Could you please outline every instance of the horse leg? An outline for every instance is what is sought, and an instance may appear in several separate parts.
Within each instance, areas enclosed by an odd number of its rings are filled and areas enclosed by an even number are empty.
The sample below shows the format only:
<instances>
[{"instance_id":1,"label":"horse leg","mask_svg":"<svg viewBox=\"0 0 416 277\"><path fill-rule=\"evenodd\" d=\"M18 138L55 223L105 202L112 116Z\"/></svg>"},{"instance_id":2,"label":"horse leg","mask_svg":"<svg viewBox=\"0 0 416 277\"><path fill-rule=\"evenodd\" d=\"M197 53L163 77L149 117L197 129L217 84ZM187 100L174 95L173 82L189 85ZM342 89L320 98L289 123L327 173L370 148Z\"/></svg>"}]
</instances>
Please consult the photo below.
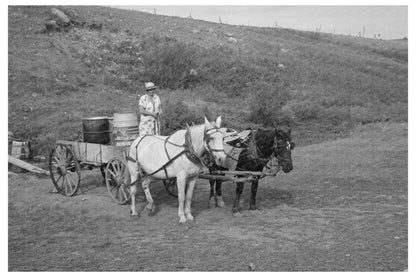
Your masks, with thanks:
<instances>
[{"instance_id":1,"label":"horse leg","mask_svg":"<svg viewBox=\"0 0 416 277\"><path fill-rule=\"evenodd\" d=\"M210 191L208 207L211 208L215 207L215 183L219 181L213 180L210 179L209 181L210 185Z\"/></svg>"},{"instance_id":2,"label":"horse leg","mask_svg":"<svg viewBox=\"0 0 416 277\"><path fill-rule=\"evenodd\" d=\"M185 213L187 220L193 220L193 217L191 213L191 205L193 193L194 187L196 182L196 178L193 178L189 180L188 187L186 192L185 207Z\"/></svg>"},{"instance_id":3,"label":"horse leg","mask_svg":"<svg viewBox=\"0 0 416 277\"><path fill-rule=\"evenodd\" d=\"M178 209L179 223L185 223L186 221L185 213L184 210L185 194L186 178L186 174L184 173L178 173L177 178L178 199L179 205L178 204Z\"/></svg>"},{"instance_id":4,"label":"horse leg","mask_svg":"<svg viewBox=\"0 0 416 277\"><path fill-rule=\"evenodd\" d=\"M155 207L153 199L150 192L149 184L151 183L151 179L149 178L144 178L142 182L142 187L146 197L146 199L148 203L145 207L145 209L151 212L153 212L155 211Z\"/></svg>"},{"instance_id":5,"label":"horse leg","mask_svg":"<svg viewBox=\"0 0 416 277\"><path fill-rule=\"evenodd\" d=\"M233 213L235 213L239 212L240 206L240 197L242 193L244 187L244 183L240 182L238 184L237 182L236 192L236 196L235 201L233 205L233 210L232 208Z\"/></svg>"},{"instance_id":6,"label":"horse leg","mask_svg":"<svg viewBox=\"0 0 416 277\"><path fill-rule=\"evenodd\" d=\"M131 205L130 212L131 216L138 216L138 215L135 204L137 190L138 174L138 167L137 163L134 163L130 161L127 162L127 163L131 178L130 187Z\"/></svg>"},{"instance_id":7,"label":"horse leg","mask_svg":"<svg viewBox=\"0 0 416 277\"><path fill-rule=\"evenodd\" d=\"M256 196L258 185L258 180L254 180L256 181L252 181L251 191L250 200L250 210L258 210L257 206L256 205Z\"/></svg>"},{"instance_id":8,"label":"horse leg","mask_svg":"<svg viewBox=\"0 0 416 277\"><path fill-rule=\"evenodd\" d=\"M218 180L217 179L215 192L216 194L216 200L217 206L221 208L225 208L225 204L222 198L222 190L221 192L222 185L222 181Z\"/></svg>"}]
</instances>

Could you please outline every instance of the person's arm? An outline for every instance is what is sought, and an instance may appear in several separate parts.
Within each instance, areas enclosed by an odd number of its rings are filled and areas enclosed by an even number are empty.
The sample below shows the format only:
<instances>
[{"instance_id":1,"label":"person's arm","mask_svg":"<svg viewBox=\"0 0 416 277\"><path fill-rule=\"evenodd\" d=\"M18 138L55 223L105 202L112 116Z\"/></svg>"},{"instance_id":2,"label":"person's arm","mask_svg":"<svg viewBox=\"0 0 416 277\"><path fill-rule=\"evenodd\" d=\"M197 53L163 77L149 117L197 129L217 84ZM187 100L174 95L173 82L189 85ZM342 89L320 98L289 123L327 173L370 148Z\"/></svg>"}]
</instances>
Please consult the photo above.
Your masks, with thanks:
<instances>
[{"instance_id":1,"label":"person's arm","mask_svg":"<svg viewBox=\"0 0 416 277\"><path fill-rule=\"evenodd\" d=\"M141 106L139 106L139 110L140 114L142 114L148 116L156 117L156 113L152 112L150 112L146 110Z\"/></svg>"},{"instance_id":2,"label":"person's arm","mask_svg":"<svg viewBox=\"0 0 416 277\"><path fill-rule=\"evenodd\" d=\"M157 96L158 102L158 113L159 115L162 114L163 111L162 110L161 101L159 97L160 96Z\"/></svg>"},{"instance_id":3,"label":"person's arm","mask_svg":"<svg viewBox=\"0 0 416 277\"><path fill-rule=\"evenodd\" d=\"M141 96L138 104L139 108L140 115L141 114L142 114L146 116L150 116L155 117L156 115L155 113L147 111L144 107L145 107L146 103L146 95L142 95L144 96Z\"/></svg>"}]
</instances>

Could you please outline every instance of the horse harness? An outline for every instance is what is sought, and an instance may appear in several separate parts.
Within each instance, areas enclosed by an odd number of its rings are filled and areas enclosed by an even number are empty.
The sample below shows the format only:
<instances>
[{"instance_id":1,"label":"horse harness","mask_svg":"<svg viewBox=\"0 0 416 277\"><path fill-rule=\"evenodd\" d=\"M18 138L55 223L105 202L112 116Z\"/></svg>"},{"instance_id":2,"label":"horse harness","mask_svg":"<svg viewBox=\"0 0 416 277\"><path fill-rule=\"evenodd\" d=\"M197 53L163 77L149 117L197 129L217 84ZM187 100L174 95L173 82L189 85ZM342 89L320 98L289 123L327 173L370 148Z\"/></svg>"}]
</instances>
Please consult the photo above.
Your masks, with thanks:
<instances>
[{"instance_id":1,"label":"horse harness","mask_svg":"<svg viewBox=\"0 0 416 277\"><path fill-rule=\"evenodd\" d=\"M259 164L268 169L270 169L268 165L267 165L270 160L271 160L272 156L268 157L264 157L258 146L255 141L255 137L256 131L252 131L252 135L250 135L248 140L249 143L247 147L246 147L248 150L252 160L257 164ZM279 148L283 148L283 147L289 150L291 146L288 140L286 143L288 144L284 145L278 145L276 136L274 138L273 149L273 153L275 157L279 160L288 160L276 154L276 150ZM238 161L238 159L236 159L230 155L226 153L225 153L227 157L236 161ZM261 158L259 154L259 152L261 154ZM233 150L235 147L234 145Z\"/></svg>"},{"instance_id":2,"label":"horse harness","mask_svg":"<svg viewBox=\"0 0 416 277\"><path fill-rule=\"evenodd\" d=\"M147 134L143 136L135 146L136 150L136 159L134 159L127 154L127 160L134 162L138 162L138 158L137 149L142 140L147 136L151 136L164 141L164 149L166 154L168 158L168 162L163 165L158 169L151 173L144 175L149 176L153 175L162 170L165 172L166 178L168 178L167 170L166 168L178 158L184 154L192 162L197 165L206 166L206 164L203 159L201 159L195 151L192 145L192 141L190 132L190 128L191 127L187 126L187 130L185 134L185 141L183 145L178 144L168 141L172 135L169 135L166 139L162 139L157 137L153 135ZM211 140L211 135L217 132L221 132L217 126L212 128L204 130L204 135L203 140L205 149L207 150L209 155L212 157L214 152L223 152L223 149L212 149L209 144L210 138ZM171 158L167 150L167 144L173 145L177 147L183 147L184 149L180 152ZM208 133L212 130L216 131Z\"/></svg>"}]
</instances>

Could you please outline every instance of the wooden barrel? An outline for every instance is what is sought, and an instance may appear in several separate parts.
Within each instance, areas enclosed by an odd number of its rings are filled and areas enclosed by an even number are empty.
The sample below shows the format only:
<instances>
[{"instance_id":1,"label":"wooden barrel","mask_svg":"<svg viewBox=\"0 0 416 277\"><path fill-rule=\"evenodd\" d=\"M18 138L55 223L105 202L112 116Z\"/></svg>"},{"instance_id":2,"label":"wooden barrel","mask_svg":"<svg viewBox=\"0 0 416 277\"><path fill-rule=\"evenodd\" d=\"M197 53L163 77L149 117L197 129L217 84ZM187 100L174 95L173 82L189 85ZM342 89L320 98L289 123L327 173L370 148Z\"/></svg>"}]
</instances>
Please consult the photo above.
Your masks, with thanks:
<instances>
[{"instance_id":1,"label":"wooden barrel","mask_svg":"<svg viewBox=\"0 0 416 277\"><path fill-rule=\"evenodd\" d=\"M126 112L122 113L115 113L113 119L112 126L113 124L113 132L114 144L117 146L129 146L139 135L139 124L138 119L136 113L132 112Z\"/></svg>"},{"instance_id":2,"label":"wooden barrel","mask_svg":"<svg viewBox=\"0 0 416 277\"><path fill-rule=\"evenodd\" d=\"M84 141L85 142L103 144L108 144L110 141L110 132L109 121L108 117L91 117L89 118L83 118L82 121Z\"/></svg>"},{"instance_id":3,"label":"wooden barrel","mask_svg":"<svg viewBox=\"0 0 416 277\"><path fill-rule=\"evenodd\" d=\"M16 158L23 160L27 160L31 158L31 151L30 142L28 141L12 141L11 150L11 151L10 155Z\"/></svg>"}]
</instances>

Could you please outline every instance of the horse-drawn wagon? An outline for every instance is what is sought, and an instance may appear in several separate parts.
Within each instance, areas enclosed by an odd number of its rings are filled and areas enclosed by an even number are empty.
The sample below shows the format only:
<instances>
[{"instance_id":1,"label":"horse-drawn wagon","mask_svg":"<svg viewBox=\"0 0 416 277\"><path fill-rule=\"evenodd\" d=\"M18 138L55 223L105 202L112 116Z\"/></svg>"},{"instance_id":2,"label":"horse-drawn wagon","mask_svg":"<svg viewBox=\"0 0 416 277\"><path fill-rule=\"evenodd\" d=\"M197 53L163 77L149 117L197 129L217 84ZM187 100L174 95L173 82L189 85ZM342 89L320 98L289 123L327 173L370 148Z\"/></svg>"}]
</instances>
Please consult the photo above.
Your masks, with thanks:
<instances>
[{"instance_id":1,"label":"horse-drawn wagon","mask_svg":"<svg viewBox=\"0 0 416 277\"><path fill-rule=\"evenodd\" d=\"M172 195L177 196L178 188L181 193L179 201L188 201L188 192L185 200L184 198L187 169L190 173L190 200L196 178L209 179L211 184L211 195L213 191L213 182L217 182L217 187L221 187L221 182L228 181L239 184L246 182L251 182L257 186L258 180L266 176L275 176L282 168L284 172L289 172L292 168L290 152L293 147L287 134L283 136L278 130L265 131L260 134L253 135L251 131L247 131L246 139L223 143L224 133L219 127L221 121L220 116L215 123L211 123L206 120L205 124L179 131L172 135L166 137L154 136L143 140L146 136L134 141L130 148L130 144L120 146L80 141L59 140L50 152L49 167L52 181L57 191L66 196L71 196L76 193L80 185L82 168L100 168L106 184L108 192L113 200L119 204L124 204L131 200L131 209L132 215L138 214L135 208L135 195L137 191L137 183L140 182L145 193L148 204L146 208L154 210L153 200L148 189L150 183L162 181L167 191ZM204 152L211 162L211 166L223 163L227 156L233 160L234 166L218 167L209 167L210 162L204 163ZM181 209L178 214L182 222L193 218L190 214L190 202L185 205L186 219ZM234 153L234 158L225 149L228 144L234 149L241 149ZM252 144L236 148L234 144ZM176 170L182 167L181 178ZM160 157L159 161L153 157ZM180 204L180 209L185 206ZM201 172L205 167L205 173ZM178 178L182 179L177 183Z\"/></svg>"}]
</instances>

